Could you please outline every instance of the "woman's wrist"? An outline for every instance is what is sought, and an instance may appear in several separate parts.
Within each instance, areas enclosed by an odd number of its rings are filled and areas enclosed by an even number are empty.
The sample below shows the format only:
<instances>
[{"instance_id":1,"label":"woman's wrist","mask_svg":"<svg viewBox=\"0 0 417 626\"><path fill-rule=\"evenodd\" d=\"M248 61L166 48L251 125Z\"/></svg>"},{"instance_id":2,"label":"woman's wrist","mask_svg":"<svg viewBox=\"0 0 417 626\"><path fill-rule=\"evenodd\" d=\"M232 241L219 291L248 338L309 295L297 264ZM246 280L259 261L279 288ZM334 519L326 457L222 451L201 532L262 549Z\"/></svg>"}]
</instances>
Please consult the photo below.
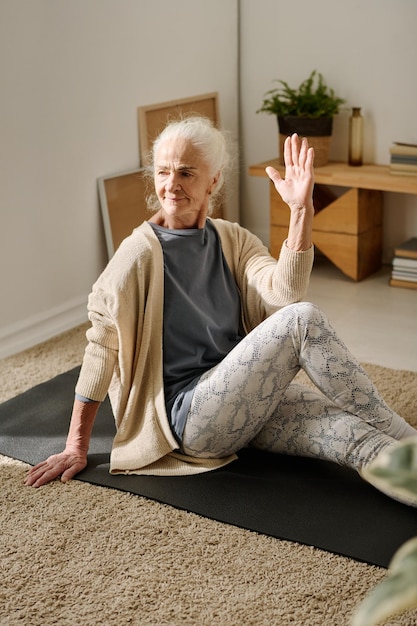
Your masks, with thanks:
<instances>
[{"instance_id":1,"label":"woman's wrist","mask_svg":"<svg viewBox=\"0 0 417 626\"><path fill-rule=\"evenodd\" d=\"M65 454L71 455L79 457L86 458L88 453L89 442L82 441L76 442L68 440L67 441L64 451Z\"/></svg>"},{"instance_id":2,"label":"woman's wrist","mask_svg":"<svg viewBox=\"0 0 417 626\"><path fill-rule=\"evenodd\" d=\"M297 210L292 210L290 216L290 221L287 240L287 247L294 251L304 251L309 249L312 244L312 229L314 212L314 208L304 208L304 207Z\"/></svg>"},{"instance_id":3,"label":"woman's wrist","mask_svg":"<svg viewBox=\"0 0 417 626\"><path fill-rule=\"evenodd\" d=\"M81 456L86 456L88 451L91 434L95 419L100 403L93 401L84 402L76 398L74 403L70 426L67 438L65 451L69 453Z\"/></svg>"}]
</instances>

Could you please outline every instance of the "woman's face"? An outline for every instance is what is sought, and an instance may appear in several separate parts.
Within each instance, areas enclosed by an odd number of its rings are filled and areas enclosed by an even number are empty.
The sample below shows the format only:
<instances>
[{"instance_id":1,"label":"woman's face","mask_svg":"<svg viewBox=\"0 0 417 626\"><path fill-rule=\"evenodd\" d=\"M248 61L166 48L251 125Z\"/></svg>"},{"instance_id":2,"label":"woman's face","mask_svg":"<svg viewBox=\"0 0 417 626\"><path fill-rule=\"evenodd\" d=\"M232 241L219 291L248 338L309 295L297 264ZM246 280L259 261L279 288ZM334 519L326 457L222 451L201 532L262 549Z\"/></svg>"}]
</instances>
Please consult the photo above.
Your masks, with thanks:
<instances>
[{"instance_id":1,"label":"woman's face","mask_svg":"<svg viewBox=\"0 0 417 626\"><path fill-rule=\"evenodd\" d=\"M182 138L168 139L161 144L155 156L154 180L156 193L160 202L162 209L157 215L157 220L159 224L168 228L200 228L204 226L209 204L209 196L217 178L210 175L208 165L203 159L199 150L194 147L190 142Z\"/></svg>"}]
</instances>

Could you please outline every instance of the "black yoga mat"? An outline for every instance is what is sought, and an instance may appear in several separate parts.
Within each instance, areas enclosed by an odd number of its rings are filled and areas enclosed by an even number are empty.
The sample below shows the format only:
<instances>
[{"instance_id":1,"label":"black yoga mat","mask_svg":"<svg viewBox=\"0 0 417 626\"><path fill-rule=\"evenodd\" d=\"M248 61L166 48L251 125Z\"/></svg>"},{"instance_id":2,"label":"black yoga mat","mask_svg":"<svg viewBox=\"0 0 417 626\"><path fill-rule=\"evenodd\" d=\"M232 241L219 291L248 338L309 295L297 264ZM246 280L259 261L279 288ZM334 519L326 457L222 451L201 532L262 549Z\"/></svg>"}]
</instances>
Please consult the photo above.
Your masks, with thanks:
<instances>
[{"instance_id":1,"label":"black yoga mat","mask_svg":"<svg viewBox=\"0 0 417 626\"><path fill-rule=\"evenodd\" d=\"M237 461L222 469L195 476L167 477L121 475L115 476L109 474L109 454L114 433L114 420L107 400L101 405L94 428L90 450L88 467L77 476L79 480L136 494L219 521L275 537L317 547L324 550L386 568L392 556L402 543L417 534L417 510L392 500L361 480L355 472L328 462L247 450L241 452ZM80 368L75 368L0 405L0 453L34 465L51 454L61 451L65 442L75 385Z\"/></svg>"}]
</instances>

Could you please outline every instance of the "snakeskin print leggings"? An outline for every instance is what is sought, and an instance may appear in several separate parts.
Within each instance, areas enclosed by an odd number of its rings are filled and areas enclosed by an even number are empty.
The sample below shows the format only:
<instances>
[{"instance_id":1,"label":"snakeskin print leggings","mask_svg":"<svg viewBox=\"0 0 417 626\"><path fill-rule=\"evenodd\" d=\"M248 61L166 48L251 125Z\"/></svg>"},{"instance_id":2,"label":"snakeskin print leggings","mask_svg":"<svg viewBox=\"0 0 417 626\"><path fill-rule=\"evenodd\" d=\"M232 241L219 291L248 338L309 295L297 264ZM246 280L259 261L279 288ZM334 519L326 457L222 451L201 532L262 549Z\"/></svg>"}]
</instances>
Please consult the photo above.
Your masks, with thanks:
<instances>
[{"instance_id":1,"label":"snakeskin print leggings","mask_svg":"<svg viewBox=\"0 0 417 626\"><path fill-rule=\"evenodd\" d=\"M249 446L273 452L326 459L359 470L385 448L399 439L413 434L413 429L384 402L371 380L334 331L324 313L313 304L303 302L285 307L272 315L250 333L216 366L203 375L196 389L183 434L182 450L185 454L196 457L219 458ZM317 389L312 390L293 380L300 369L304 370Z\"/></svg>"}]
</instances>

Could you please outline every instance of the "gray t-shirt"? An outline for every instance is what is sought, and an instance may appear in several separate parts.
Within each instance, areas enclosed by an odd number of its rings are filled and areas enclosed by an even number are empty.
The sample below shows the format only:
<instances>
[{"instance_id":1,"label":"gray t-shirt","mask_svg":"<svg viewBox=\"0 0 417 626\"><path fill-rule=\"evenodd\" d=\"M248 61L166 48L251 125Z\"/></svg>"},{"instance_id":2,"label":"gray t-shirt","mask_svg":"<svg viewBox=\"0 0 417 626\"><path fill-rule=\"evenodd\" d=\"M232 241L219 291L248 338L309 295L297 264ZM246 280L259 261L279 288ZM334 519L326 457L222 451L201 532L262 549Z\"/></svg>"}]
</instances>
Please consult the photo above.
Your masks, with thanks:
<instances>
[{"instance_id":1,"label":"gray t-shirt","mask_svg":"<svg viewBox=\"0 0 417 626\"><path fill-rule=\"evenodd\" d=\"M163 373L166 408L173 432L180 444L194 390L202 374L217 364L238 344L242 337L240 326L241 311L239 290L223 255L220 239L214 226L208 219L203 229L172 230L150 223L161 243L164 259Z\"/></svg>"}]
</instances>

